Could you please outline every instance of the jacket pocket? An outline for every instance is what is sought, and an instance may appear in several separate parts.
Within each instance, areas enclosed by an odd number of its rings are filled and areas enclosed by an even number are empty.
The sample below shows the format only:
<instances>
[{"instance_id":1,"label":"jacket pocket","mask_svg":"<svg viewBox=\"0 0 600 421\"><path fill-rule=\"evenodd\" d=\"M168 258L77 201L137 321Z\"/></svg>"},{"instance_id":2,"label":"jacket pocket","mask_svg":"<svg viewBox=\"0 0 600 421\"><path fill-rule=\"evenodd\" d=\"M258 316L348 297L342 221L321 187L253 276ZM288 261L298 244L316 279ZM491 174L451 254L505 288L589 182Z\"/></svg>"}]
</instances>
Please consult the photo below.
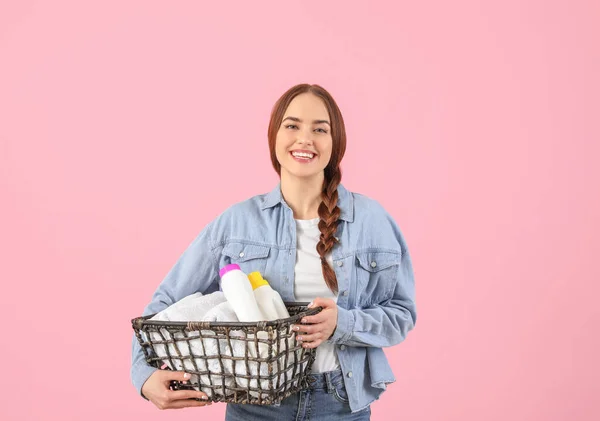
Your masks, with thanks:
<instances>
[{"instance_id":1,"label":"jacket pocket","mask_svg":"<svg viewBox=\"0 0 600 421\"><path fill-rule=\"evenodd\" d=\"M225 264L238 264L243 272L247 274L257 271L264 275L267 267L268 259L270 252L270 247L268 246L238 242L229 242L224 247L222 253L225 257Z\"/></svg>"},{"instance_id":2,"label":"jacket pocket","mask_svg":"<svg viewBox=\"0 0 600 421\"><path fill-rule=\"evenodd\" d=\"M382 302L388 299L392 296L397 278L401 257L400 252L392 252L373 251L356 253L356 289L357 297L356 301L359 307Z\"/></svg>"}]
</instances>

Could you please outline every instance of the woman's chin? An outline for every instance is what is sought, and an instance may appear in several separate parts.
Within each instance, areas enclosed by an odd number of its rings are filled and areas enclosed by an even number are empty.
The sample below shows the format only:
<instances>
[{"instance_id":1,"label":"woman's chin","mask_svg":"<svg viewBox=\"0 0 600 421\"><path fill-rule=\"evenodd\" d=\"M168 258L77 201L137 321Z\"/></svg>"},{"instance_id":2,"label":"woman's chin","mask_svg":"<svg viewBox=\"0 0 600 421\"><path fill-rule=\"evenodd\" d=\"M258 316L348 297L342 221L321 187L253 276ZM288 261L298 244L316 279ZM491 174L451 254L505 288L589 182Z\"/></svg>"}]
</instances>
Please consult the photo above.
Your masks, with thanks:
<instances>
[{"instance_id":1,"label":"woman's chin","mask_svg":"<svg viewBox=\"0 0 600 421\"><path fill-rule=\"evenodd\" d=\"M319 170L304 168L299 169L295 168L284 168L285 172L287 172L289 176L299 179L306 180L317 178L322 178L324 175L324 170Z\"/></svg>"}]
</instances>

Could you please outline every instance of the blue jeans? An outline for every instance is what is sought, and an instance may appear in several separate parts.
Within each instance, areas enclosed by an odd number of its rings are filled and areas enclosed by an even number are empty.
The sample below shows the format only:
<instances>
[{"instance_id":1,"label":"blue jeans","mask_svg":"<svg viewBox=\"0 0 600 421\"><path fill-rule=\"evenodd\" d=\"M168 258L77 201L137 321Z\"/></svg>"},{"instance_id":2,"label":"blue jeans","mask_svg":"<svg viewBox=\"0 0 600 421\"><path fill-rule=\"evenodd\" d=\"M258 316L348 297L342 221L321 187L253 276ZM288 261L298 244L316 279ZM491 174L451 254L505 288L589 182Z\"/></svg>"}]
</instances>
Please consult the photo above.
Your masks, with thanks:
<instances>
[{"instance_id":1,"label":"blue jeans","mask_svg":"<svg viewBox=\"0 0 600 421\"><path fill-rule=\"evenodd\" d=\"M287 398L283 400L279 406L271 405L227 404L225 421L265 421L272 420L285 421L289 420L302 421L316 421L349 420L357 421L370 420L371 411L369 406L359 412L351 413L341 371L339 370L323 373L317 373L309 375L309 388Z\"/></svg>"}]
</instances>

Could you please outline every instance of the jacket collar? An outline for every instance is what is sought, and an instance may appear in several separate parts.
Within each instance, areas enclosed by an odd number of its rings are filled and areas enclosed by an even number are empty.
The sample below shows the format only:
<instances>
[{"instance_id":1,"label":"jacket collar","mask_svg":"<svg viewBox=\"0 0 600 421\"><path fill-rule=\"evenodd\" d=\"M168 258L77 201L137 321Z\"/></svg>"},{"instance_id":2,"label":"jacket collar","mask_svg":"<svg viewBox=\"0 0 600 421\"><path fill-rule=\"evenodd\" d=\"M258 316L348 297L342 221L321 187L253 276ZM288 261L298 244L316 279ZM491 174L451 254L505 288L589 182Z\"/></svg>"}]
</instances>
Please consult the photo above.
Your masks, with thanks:
<instances>
[{"instance_id":1,"label":"jacket collar","mask_svg":"<svg viewBox=\"0 0 600 421\"><path fill-rule=\"evenodd\" d=\"M339 219L348 222L353 222L354 206L352 193L347 190L341 183L337 188L338 194L338 206L341 210ZM263 210L274 207L284 202L281 191L281 183L278 183L276 187L270 192L264 196L261 208Z\"/></svg>"}]
</instances>

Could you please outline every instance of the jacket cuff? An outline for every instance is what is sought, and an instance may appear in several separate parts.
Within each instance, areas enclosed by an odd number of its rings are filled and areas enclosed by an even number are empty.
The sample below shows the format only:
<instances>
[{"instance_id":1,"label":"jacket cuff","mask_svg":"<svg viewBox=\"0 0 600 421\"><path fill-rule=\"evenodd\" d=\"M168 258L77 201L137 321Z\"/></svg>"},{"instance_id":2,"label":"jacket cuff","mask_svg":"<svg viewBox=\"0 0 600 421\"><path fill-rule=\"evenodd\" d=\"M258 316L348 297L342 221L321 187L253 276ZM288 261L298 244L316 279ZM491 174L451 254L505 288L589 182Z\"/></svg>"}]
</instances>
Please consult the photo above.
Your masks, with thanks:
<instances>
[{"instance_id":1,"label":"jacket cuff","mask_svg":"<svg viewBox=\"0 0 600 421\"><path fill-rule=\"evenodd\" d=\"M158 369L149 365L144 361L132 366L131 374L132 382L134 386L138 392L144 399L148 400L142 393L142 388L145 383L150 376Z\"/></svg>"},{"instance_id":2,"label":"jacket cuff","mask_svg":"<svg viewBox=\"0 0 600 421\"><path fill-rule=\"evenodd\" d=\"M354 314L350 311L342 308L338 305L337 325L332 336L329 340L329 342L334 343L342 343L346 341L351 337L353 333L352 328L354 325Z\"/></svg>"}]
</instances>

